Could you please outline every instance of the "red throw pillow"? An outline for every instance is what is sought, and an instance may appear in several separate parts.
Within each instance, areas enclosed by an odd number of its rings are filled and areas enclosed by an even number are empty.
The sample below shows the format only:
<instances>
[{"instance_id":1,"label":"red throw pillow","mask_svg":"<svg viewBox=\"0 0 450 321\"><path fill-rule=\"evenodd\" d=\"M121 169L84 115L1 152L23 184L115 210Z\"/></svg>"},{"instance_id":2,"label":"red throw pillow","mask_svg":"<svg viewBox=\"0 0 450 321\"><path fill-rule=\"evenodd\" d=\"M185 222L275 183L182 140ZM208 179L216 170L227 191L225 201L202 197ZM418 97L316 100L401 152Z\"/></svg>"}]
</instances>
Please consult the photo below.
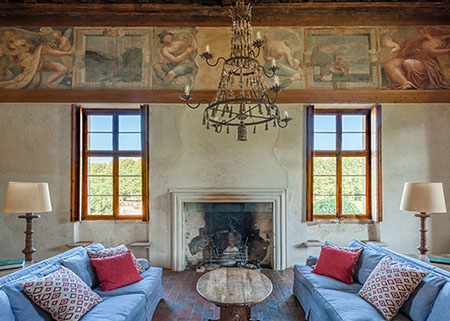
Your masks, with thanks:
<instances>
[{"instance_id":1,"label":"red throw pillow","mask_svg":"<svg viewBox=\"0 0 450 321\"><path fill-rule=\"evenodd\" d=\"M134 264L130 250L121 254L114 256L102 258L93 258L89 260L96 270L98 277L105 292L127 285L134 283L143 279L139 274Z\"/></svg>"},{"instance_id":2,"label":"red throw pillow","mask_svg":"<svg viewBox=\"0 0 450 321\"><path fill-rule=\"evenodd\" d=\"M351 284L352 276L352 272L353 268L356 263L360 253L342 250L328 246L323 246L316 266L311 272L314 273L331 277L341 281L348 284Z\"/></svg>"}]
</instances>

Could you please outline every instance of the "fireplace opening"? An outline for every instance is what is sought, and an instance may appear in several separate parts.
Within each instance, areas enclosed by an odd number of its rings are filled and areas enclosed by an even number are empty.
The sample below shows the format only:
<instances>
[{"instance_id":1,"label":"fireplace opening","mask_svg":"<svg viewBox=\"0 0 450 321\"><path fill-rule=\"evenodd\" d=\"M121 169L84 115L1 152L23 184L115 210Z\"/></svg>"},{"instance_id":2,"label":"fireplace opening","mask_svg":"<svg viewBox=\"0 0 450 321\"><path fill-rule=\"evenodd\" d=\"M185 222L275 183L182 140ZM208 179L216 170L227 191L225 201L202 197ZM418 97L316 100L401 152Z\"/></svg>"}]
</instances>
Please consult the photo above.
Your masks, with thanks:
<instances>
[{"instance_id":1,"label":"fireplace opening","mask_svg":"<svg viewBox=\"0 0 450 321\"><path fill-rule=\"evenodd\" d=\"M226 266L243 266L252 268L267 267L273 267L273 204L269 202L185 202L186 250L186 262L188 268L214 268Z\"/></svg>"}]
</instances>

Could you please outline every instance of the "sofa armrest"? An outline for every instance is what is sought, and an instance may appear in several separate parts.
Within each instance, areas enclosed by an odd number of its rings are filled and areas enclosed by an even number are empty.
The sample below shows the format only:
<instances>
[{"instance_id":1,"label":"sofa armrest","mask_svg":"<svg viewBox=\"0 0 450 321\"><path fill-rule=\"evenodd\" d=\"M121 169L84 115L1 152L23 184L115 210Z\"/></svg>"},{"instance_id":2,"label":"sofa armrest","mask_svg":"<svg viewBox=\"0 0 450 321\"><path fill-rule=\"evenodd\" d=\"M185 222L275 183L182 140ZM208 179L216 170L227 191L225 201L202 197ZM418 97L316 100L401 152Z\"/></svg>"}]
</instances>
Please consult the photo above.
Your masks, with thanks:
<instances>
[{"instance_id":1,"label":"sofa armrest","mask_svg":"<svg viewBox=\"0 0 450 321\"><path fill-rule=\"evenodd\" d=\"M150 266L150 264L148 260L144 258L138 258L137 260L142 266L146 271Z\"/></svg>"},{"instance_id":2,"label":"sofa armrest","mask_svg":"<svg viewBox=\"0 0 450 321\"><path fill-rule=\"evenodd\" d=\"M15 317L12 310L8 297L4 291L0 290L0 302L1 320L4 321L15 321Z\"/></svg>"},{"instance_id":3,"label":"sofa armrest","mask_svg":"<svg viewBox=\"0 0 450 321\"><path fill-rule=\"evenodd\" d=\"M311 267L312 267L317 264L318 258L318 256L308 256L306 260L306 265L307 265Z\"/></svg>"}]
</instances>

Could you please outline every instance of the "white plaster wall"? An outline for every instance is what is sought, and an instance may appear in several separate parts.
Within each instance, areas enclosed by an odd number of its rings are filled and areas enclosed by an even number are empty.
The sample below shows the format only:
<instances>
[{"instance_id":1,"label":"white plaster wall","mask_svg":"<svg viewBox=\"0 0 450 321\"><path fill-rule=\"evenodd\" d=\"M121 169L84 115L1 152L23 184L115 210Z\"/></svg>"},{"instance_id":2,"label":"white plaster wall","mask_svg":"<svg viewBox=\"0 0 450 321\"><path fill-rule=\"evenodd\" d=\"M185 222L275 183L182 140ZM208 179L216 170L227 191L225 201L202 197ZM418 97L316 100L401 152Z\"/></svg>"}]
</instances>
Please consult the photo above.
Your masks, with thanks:
<instances>
[{"instance_id":1,"label":"white plaster wall","mask_svg":"<svg viewBox=\"0 0 450 321\"><path fill-rule=\"evenodd\" d=\"M266 187L287 189L287 225L288 265L303 261L308 251L299 246L308 239L330 239L344 245L353 238L367 238L371 232L369 226L332 224L319 227L306 226L304 206L305 182L304 109L302 105L282 105L281 110L287 109L294 119L286 129L270 128L267 133L259 126L257 135L249 134L248 142L236 142L234 130L228 135L205 130L201 123L201 111L188 110L182 105L151 105L150 114L150 222L81 222L78 233L74 235L73 223L69 223L70 199L70 104L0 104L0 203L2 205L7 182L11 180L49 181L54 212L42 214L42 218L34 221L35 235L36 259L41 259L65 250L65 245L75 239L99 241L111 245L149 239L152 243L150 257L153 265L170 267L170 227L168 190L185 187L200 188L262 188ZM393 249L406 253L415 253L418 242L418 220L410 214L398 211L404 181L429 180L443 181L446 187L446 198L450 200L450 131L450 105L384 105L383 107L383 172L384 222L379 225L381 240L389 243ZM25 221L17 219L17 215L0 213L0 260L20 257L24 242ZM450 252L450 214L432 217L429 238L433 252ZM138 107L135 105L114 105L113 107Z\"/></svg>"}]
</instances>

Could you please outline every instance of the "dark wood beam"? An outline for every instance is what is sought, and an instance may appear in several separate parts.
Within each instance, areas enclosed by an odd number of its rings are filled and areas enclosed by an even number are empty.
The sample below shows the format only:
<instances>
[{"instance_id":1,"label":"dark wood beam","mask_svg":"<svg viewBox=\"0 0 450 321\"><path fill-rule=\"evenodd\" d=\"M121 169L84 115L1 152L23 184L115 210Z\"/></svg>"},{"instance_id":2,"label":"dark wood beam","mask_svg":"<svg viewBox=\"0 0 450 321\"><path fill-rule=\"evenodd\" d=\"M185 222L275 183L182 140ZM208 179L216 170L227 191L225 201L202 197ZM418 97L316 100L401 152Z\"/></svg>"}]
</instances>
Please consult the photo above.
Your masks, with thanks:
<instances>
[{"instance_id":1,"label":"dark wood beam","mask_svg":"<svg viewBox=\"0 0 450 321\"><path fill-rule=\"evenodd\" d=\"M62 90L0 90L0 102L9 103L119 103L184 103L180 98L182 90ZM280 93L279 103L288 103L292 104L299 103L350 103L450 103L450 90L287 90ZM192 91L193 103L202 99L211 99L216 91L205 90L200 91Z\"/></svg>"},{"instance_id":2,"label":"dark wood beam","mask_svg":"<svg viewBox=\"0 0 450 321\"><path fill-rule=\"evenodd\" d=\"M196 4L188 4L110 3L106 4L54 3L0 3L0 26L174 26L230 26L230 20L227 7L215 5L211 6L204 6ZM253 5L252 23L256 26L328 26L397 25L450 25L450 2L446 2L333 2L311 2L270 4L260 3Z\"/></svg>"}]
</instances>

